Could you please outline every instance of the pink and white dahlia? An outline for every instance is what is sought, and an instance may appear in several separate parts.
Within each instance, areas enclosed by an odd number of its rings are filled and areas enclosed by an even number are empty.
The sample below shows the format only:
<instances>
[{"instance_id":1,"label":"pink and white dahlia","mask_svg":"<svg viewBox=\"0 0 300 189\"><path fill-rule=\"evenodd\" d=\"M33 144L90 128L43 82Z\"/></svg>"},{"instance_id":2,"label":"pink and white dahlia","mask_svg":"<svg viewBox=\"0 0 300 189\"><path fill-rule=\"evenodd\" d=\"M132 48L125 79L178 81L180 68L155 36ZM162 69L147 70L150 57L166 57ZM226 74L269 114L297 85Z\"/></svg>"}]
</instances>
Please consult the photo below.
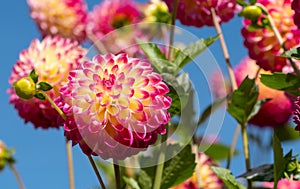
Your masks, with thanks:
<instances>
[{"instance_id":1,"label":"pink and white dahlia","mask_svg":"<svg viewBox=\"0 0 300 189\"><path fill-rule=\"evenodd\" d=\"M100 38L106 34L114 30L122 27L127 25L134 24L138 23L141 19L141 13L139 10L136 2L129 0L105 0L98 5L94 7L93 11L89 14L87 31L93 34L97 37Z\"/></svg>"},{"instance_id":2,"label":"pink and white dahlia","mask_svg":"<svg viewBox=\"0 0 300 189\"><path fill-rule=\"evenodd\" d=\"M300 189L300 181L295 181L291 179L292 180L285 179L281 179L278 183L277 188L280 189ZM263 183L263 187L265 188L269 188L272 189L274 185L274 183L272 182L265 182L267 183Z\"/></svg>"},{"instance_id":3,"label":"pink and white dahlia","mask_svg":"<svg viewBox=\"0 0 300 189\"><path fill-rule=\"evenodd\" d=\"M198 163L196 167L196 168L199 173L200 179L199 177L200 182L200 186L198 183L197 172L195 171L192 177L180 184L174 187L171 188L173 189L196 189L200 188L203 189L220 189L224 188L224 185L221 179L219 179L209 166L215 165L212 161L210 157L205 154L201 152L198 156Z\"/></svg>"},{"instance_id":4,"label":"pink and white dahlia","mask_svg":"<svg viewBox=\"0 0 300 189\"><path fill-rule=\"evenodd\" d=\"M235 13L239 8L239 6L237 5L235 0L209 0L205 1L201 0L179 0L178 3L177 17L181 22L183 25L201 27L206 25L207 26L214 26L211 13L211 9L214 8L217 16L220 23L227 22L233 18L235 14ZM164 0L167 4L171 12L173 11L173 0Z\"/></svg>"},{"instance_id":5,"label":"pink and white dahlia","mask_svg":"<svg viewBox=\"0 0 300 189\"><path fill-rule=\"evenodd\" d=\"M33 40L28 49L24 50L20 53L19 59L14 66L9 81L11 85L22 78L27 76L34 68L39 77L39 81L43 81L53 85L53 90L46 92L53 100L59 96L59 88L66 83L70 70L77 68L80 62L82 62L86 52L86 50L80 47L77 42L73 42L72 40L59 37L54 37L46 36L43 41ZM19 98L13 88L12 88L7 91L11 95L9 101L17 110L19 114L25 121L25 123L32 122L35 128L42 128L46 129L50 127L59 128L57 121L58 114L48 101L44 101L34 98L27 100Z\"/></svg>"},{"instance_id":6,"label":"pink and white dahlia","mask_svg":"<svg viewBox=\"0 0 300 189\"><path fill-rule=\"evenodd\" d=\"M252 31L247 28L251 24L250 20L243 20L244 27L242 29L242 34L244 38L244 44L248 50L250 58L254 59L258 65L262 68L273 72L276 71L282 71L282 69L287 63L287 59L279 56L283 51L273 31L269 28L260 29ZM294 13L291 8L291 0L258 0L257 2L265 6L271 16L274 20L275 24L284 40L284 44L287 49L294 47L299 45L300 41L300 33L296 25L294 24L293 19ZM260 23L262 17L258 19Z\"/></svg>"},{"instance_id":7,"label":"pink and white dahlia","mask_svg":"<svg viewBox=\"0 0 300 189\"><path fill-rule=\"evenodd\" d=\"M261 83L258 76L256 82L259 88L259 93L258 100L267 99L265 98L270 98L271 100L267 102L262 106L260 110L249 122L254 125L261 127L269 126L273 127L280 126L287 122L292 114L292 103L290 99L286 96L284 92L272 89L268 87ZM245 57L234 70L236 81L239 86L246 76L250 78L255 78L256 74L260 67L256 65L255 61L247 57ZM271 74L271 72L261 70L258 74Z\"/></svg>"},{"instance_id":8,"label":"pink and white dahlia","mask_svg":"<svg viewBox=\"0 0 300 189\"><path fill-rule=\"evenodd\" d=\"M50 35L54 36L55 35L59 35L65 38L70 38L81 42L86 39L86 33L87 11L87 7L84 0L27 0L30 10L31 17L35 20L41 32L43 37Z\"/></svg>"},{"instance_id":9,"label":"pink and white dahlia","mask_svg":"<svg viewBox=\"0 0 300 189\"><path fill-rule=\"evenodd\" d=\"M69 82L61 88L61 100L58 105L62 108L68 118L65 124L65 136L75 144L79 144L84 153L88 155L98 155L105 159L111 158L118 159L123 159L142 150L146 150L148 146L155 143L158 134L165 134L166 130L164 126L170 119L169 113L167 111L171 104L171 99L165 95L170 91L159 74L154 73L150 63L134 58L130 58L125 54L114 55L110 54L98 55L91 60L84 62L78 69L71 71L68 78Z\"/></svg>"}]
</instances>

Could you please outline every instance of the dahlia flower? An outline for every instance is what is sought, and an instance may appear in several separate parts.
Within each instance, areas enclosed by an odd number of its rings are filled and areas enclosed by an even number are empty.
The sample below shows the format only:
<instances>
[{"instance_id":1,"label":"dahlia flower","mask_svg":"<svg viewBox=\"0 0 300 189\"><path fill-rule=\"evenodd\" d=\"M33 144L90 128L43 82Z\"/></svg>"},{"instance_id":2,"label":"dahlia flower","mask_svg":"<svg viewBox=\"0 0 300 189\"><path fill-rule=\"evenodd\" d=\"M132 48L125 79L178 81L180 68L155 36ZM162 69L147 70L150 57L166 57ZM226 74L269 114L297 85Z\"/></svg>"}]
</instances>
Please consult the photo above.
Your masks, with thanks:
<instances>
[{"instance_id":1,"label":"dahlia flower","mask_svg":"<svg viewBox=\"0 0 300 189\"><path fill-rule=\"evenodd\" d=\"M43 81L52 85L54 88L46 93L53 99L59 96L59 90L62 85L66 83L69 71L77 67L82 60L86 52L86 50L78 46L78 42L73 42L69 39L65 39L60 37L53 37L47 36L41 43L38 39L33 40L28 49L24 50L20 53L19 59L14 66L9 81L11 85L22 78L26 77L34 68L39 77L39 81ZM10 95L10 103L14 105L20 115L25 121L25 123L29 122L33 123L35 129L40 127L46 129L50 127L59 127L57 120L58 114L48 101L43 101L38 99L32 98L28 100L22 99L17 95L15 90L12 87L8 92Z\"/></svg>"},{"instance_id":2,"label":"dahlia flower","mask_svg":"<svg viewBox=\"0 0 300 189\"><path fill-rule=\"evenodd\" d=\"M300 27L300 1L298 0L293 0L292 4L292 8L295 12L294 17L294 22L298 27L299 29Z\"/></svg>"},{"instance_id":3,"label":"dahlia flower","mask_svg":"<svg viewBox=\"0 0 300 189\"><path fill-rule=\"evenodd\" d=\"M244 27L242 29L242 34L244 38L244 44L248 50L250 58L254 59L259 66L264 69L268 71L282 71L282 69L287 63L287 59L279 56L283 51L272 29L268 28L260 29L252 31L247 28L251 24L251 20L243 20ZM284 44L287 49L297 46L300 42L300 33L296 25L294 24L293 19L294 13L291 8L291 0L258 0L257 2L265 6L271 16L274 20L275 24L284 40ZM260 17L259 20L260 21L262 17Z\"/></svg>"},{"instance_id":4,"label":"dahlia flower","mask_svg":"<svg viewBox=\"0 0 300 189\"><path fill-rule=\"evenodd\" d=\"M277 188L280 189L300 189L300 181L295 181L291 179L292 180L285 179L281 179L278 183ZM272 189L274 185L274 183L272 182L265 182L267 183L263 183L263 187L266 188L270 188Z\"/></svg>"},{"instance_id":5,"label":"dahlia flower","mask_svg":"<svg viewBox=\"0 0 300 189\"><path fill-rule=\"evenodd\" d=\"M206 1L200 0L179 0L178 3L177 17L181 22L183 25L201 27L206 25L207 26L214 26L211 13L211 9L214 8L218 17L218 19L220 23L227 22L233 18L235 14L235 13L239 8L239 6L237 5L235 0L210 0ZM173 11L173 0L164 0L167 4L171 12Z\"/></svg>"},{"instance_id":6,"label":"dahlia flower","mask_svg":"<svg viewBox=\"0 0 300 189\"><path fill-rule=\"evenodd\" d=\"M110 54L98 55L91 60L86 61L77 69L69 73L69 82L61 88L61 98L57 100L58 104L63 110L67 117L65 124L65 136L75 144L79 144L84 153L88 155L98 155L105 159L111 158L118 159L122 159L146 149L149 145L156 143L157 134L165 134L166 128L163 126L171 119L167 110L171 104L171 99L165 95L169 92L167 85L163 83L160 74L154 73L150 63L134 58L130 58L125 54L114 55Z\"/></svg>"},{"instance_id":7,"label":"dahlia flower","mask_svg":"<svg viewBox=\"0 0 300 189\"><path fill-rule=\"evenodd\" d=\"M280 126L288 121L292 113L292 103L290 99L286 96L284 92L272 89L266 86L260 82L259 78L257 78L256 82L259 88L259 93L258 100L269 98L272 99L267 102L262 106L260 110L249 122L250 123L260 127L269 126L275 127L276 126ZM236 79L238 85L240 85L244 78L248 75L249 78L254 78L259 68L255 63L255 61L247 57L246 56L234 70L235 75ZM272 74L266 71L260 70L258 74Z\"/></svg>"},{"instance_id":8,"label":"dahlia flower","mask_svg":"<svg viewBox=\"0 0 300 189\"><path fill-rule=\"evenodd\" d=\"M300 132L300 96L298 96L297 99L294 104L295 106L294 115L293 120L294 118L294 123L298 124L297 125L295 129Z\"/></svg>"},{"instance_id":9,"label":"dahlia flower","mask_svg":"<svg viewBox=\"0 0 300 189\"><path fill-rule=\"evenodd\" d=\"M30 10L31 17L35 20L41 32L43 37L50 35L59 35L65 38L70 38L74 40L80 41L84 41L86 38L86 33L87 11L87 7L84 0L27 0Z\"/></svg>"},{"instance_id":10,"label":"dahlia flower","mask_svg":"<svg viewBox=\"0 0 300 189\"><path fill-rule=\"evenodd\" d=\"M219 179L211 169L210 166L215 165L209 157L203 153L199 153L198 158L198 164L196 167L197 171L199 171L200 179L200 183L201 185L199 187L197 176L197 172L195 171L192 177L180 184L174 187L171 188L174 189L199 189L197 188L206 189L221 189L225 186L223 186L223 182Z\"/></svg>"},{"instance_id":11,"label":"dahlia flower","mask_svg":"<svg viewBox=\"0 0 300 189\"><path fill-rule=\"evenodd\" d=\"M94 7L93 11L89 14L87 30L88 32L93 34L97 37L100 38L104 35L114 30L122 27L127 25L139 23L140 19L141 13L138 8L136 2L129 0L105 0L98 5Z\"/></svg>"},{"instance_id":12,"label":"dahlia flower","mask_svg":"<svg viewBox=\"0 0 300 189\"><path fill-rule=\"evenodd\" d=\"M166 23L170 23L171 19L171 15L169 12L168 5L167 7L166 3L160 0L151 0L151 2L145 6L144 13L145 13L145 17L144 21L147 22L155 22Z\"/></svg>"}]
</instances>

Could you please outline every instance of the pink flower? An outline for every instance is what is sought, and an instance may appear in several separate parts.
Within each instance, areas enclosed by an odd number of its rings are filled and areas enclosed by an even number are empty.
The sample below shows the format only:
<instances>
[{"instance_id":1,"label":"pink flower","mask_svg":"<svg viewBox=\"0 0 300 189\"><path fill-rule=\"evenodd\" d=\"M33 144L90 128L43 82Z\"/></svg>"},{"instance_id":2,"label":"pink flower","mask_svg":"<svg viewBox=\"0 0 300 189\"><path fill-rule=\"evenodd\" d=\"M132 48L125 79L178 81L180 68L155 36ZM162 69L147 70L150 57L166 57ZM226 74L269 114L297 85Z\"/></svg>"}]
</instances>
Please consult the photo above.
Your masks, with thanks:
<instances>
[{"instance_id":1,"label":"pink flower","mask_svg":"<svg viewBox=\"0 0 300 189\"><path fill-rule=\"evenodd\" d=\"M292 103L290 99L285 95L283 91L274 90L268 87L261 83L258 76L256 82L259 88L259 95L258 100L269 98L273 99L264 104L261 108L259 112L249 121L249 123L262 127L266 126L270 126L274 127L282 125L288 121L292 113ZM244 78L248 75L249 78L255 78L257 72L259 68L255 63L255 61L247 57L245 57L234 70L236 78L237 84L240 85ZM270 74L270 72L260 70L259 74Z\"/></svg>"},{"instance_id":2,"label":"pink flower","mask_svg":"<svg viewBox=\"0 0 300 189\"><path fill-rule=\"evenodd\" d=\"M89 15L87 31L93 34L99 38L108 33L114 30L130 24L135 24L139 22L141 14L135 2L130 0L105 0L99 4L100 5L95 6L93 10Z\"/></svg>"},{"instance_id":3,"label":"pink flower","mask_svg":"<svg viewBox=\"0 0 300 189\"><path fill-rule=\"evenodd\" d=\"M294 17L294 22L298 27L299 29L300 27L300 1L298 0L293 0L292 4L292 8L295 12Z\"/></svg>"},{"instance_id":4,"label":"pink flower","mask_svg":"<svg viewBox=\"0 0 300 189\"><path fill-rule=\"evenodd\" d=\"M170 117L167 109L170 107L171 99L165 95L169 92L167 85L163 83L160 74L154 73L150 63L134 58L130 58L125 54L114 55L110 54L104 55L97 55L90 61L86 61L77 69L69 73L69 82L60 90L61 94L61 98L58 104L63 110L67 116L67 120L65 124L65 136L75 144L79 144L84 153L88 155L98 155L105 159L111 158L122 159L137 153L142 150L146 150L148 146L155 143L158 134L165 134L165 129L164 125L169 121Z\"/></svg>"},{"instance_id":5,"label":"pink flower","mask_svg":"<svg viewBox=\"0 0 300 189\"><path fill-rule=\"evenodd\" d=\"M220 23L224 22L228 22L230 20L234 17L235 13L239 8L235 0L209 0L205 1L201 0L179 0L178 3L177 17L181 22L183 25L201 27L206 25L209 26L214 26L211 14L211 9L214 8L218 17L218 19ZM173 0L164 0L167 4L171 12L173 11Z\"/></svg>"},{"instance_id":6,"label":"pink flower","mask_svg":"<svg viewBox=\"0 0 300 189\"><path fill-rule=\"evenodd\" d=\"M300 189L300 181L297 181L285 179L281 179L278 183L277 188L280 189ZM272 189L274 185L274 183L272 182L265 182L267 183L263 183L263 187L267 188L271 188Z\"/></svg>"},{"instance_id":7,"label":"pink flower","mask_svg":"<svg viewBox=\"0 0 300 189\"><path fill-rule=\"evenodd\" d=\"M50 35L54 36L55 35L59 35L65 38L70 38L74 40L80 41L84 41L86 38L86 33L87 11L87 7L84 0L27 0L28 4L30 8L31 17L35 20L41 32L43 37Z\"/></svg>"},{"instance_id":8,"label":"pink flower","mask_svg":"<svg viewBox=\"0 0 300 189\"><path fill-rule=\"evenodd\" d=\"M295 107L294 113L293 111L294 116L293 119L294 119L294 123L298 125L296 127L295 129L300 132L300 97L299 95L294 103Z\"/></svg>"},{"instance_id":9,"label":"pink flower","mask_svg":"<svg viewBox=\"0 0 300 189\"><path fill-rule=\"evenodd\" d=\"M243 21L244 26L242 29L242 34L244 38L244 44L248 49L250 58L251 58L257 61L256 63L262 68L266 70L275 71L282 71L282 69L287 63L287 59L279 56L283 51L274 33L271 29L267 28L263 29L259 29L254 31L249 30L248 27L251 23L248 19ZM275 24L284 40L285 47L288 49L297 46L300 42L300 33L297 27L293 22L293 18L294 14L291 8L291 0L258 0L257 2L265 6L274 20Z\"/></svg>"},{"instance_id":10,"label":"pink flower","mask_svg":"<svg viewBox=\"0 0 300 189\"><path fill-rule=\"evenodd\" d=\"M47 82L53 86L53 89L46 93L53 99L59 96L59 90L61 86L67 82L67 78L69 71L77 67L79 63L83 60L86 50L78 46L78 42L73 42L69 39L65 39L60 37L53 37L47 36L41 43L38 39L33 40L28 49L24 50L20 53L19 59L14 66L9 81L11 85L15 82L24 77L26 77L34 68L39 77L39 81ZM29 122L33 123L35 129L40 127L46 129L50 127L59 128L57 121L58 114L48 101L44 101L34 98L27 100L22 99L17 96L14 89L9 89L8 92L10 95L10 103L14 105L20 115L25 121L25 123Z\"/></svg>"},{"instance_id":11,"label":"pink flower","mask_svg":"<svg viewBox=\"0 0 300 189\"><path fill-rule=\"evenodd\" d=\"M225 186L223 186L223 182L219 179L211 169L210 166L215 165L209 157L203 153L199 153L198 158L198 164L196 168L199 172L201 185L199 186L197 178L197 172L195 171L192 177L180 184L176 186L171 188L172 189L199 189L197 188L206 189L221 189Z\"/></svg>"}]
</instances>

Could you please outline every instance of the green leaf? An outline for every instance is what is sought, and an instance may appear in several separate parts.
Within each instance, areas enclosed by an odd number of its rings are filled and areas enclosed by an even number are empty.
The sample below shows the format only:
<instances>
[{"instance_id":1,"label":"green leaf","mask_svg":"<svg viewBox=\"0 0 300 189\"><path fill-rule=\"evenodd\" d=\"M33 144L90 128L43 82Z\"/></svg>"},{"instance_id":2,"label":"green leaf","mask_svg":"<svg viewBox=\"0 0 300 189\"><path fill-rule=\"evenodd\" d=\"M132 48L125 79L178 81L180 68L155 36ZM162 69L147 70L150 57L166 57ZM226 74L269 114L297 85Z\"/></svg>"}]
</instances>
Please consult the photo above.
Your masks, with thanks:
<instances>
[{"instance_id":1,"label":"green leaf","mask_svg":"<svg viewBox=\"0 0 300 189\"><path fill-rule=\"evenodd\" d=\"M165 161L161 184L161 189L167 189L171 187L179 184L187 179L192 176L193 173L196 166L195 159L195 154L192 153L190 144L188 145L181 150L176 156L166 162Z\"/></svg>"},{"instance_id":2,"label":"green leaf","mask_svg":"<svg viewBox=\"0 0 300 189\"><path fill-rule=\"evenodd\" d=\"M246 2L243 0L236 0L236 3L242 6L247 6L248 5L247 2Z\"/></svg>"},{"instance_id":3,"label":"green leaf","mask_svg":"<svg viewBox=\"0 0 300 189\"><path fill-rule=\"evenodd\" d=\"M141 189L140 186L139 186L137 181L132 178L129 178L125 176L122 177L125 183L133 189Z\"/></svg>"},{"instance_id":4,"label":"green leaf","mask_svg":"<svg viewBox=\"0 0 300 189\"><path fill-rule=\"evenodd\" d=\"M299 96L300 94L299 87L300 89L300 79L299 77L292 74L285 74L280 72L276 72L272 74L262 74L260 78L260 81L265 85L269 87L277 90L281 90L296 96Z\"/></svg>"},{"instance_id":5,"label":"green leaf","mask_svg":"<svg viewBox=\"0 0 300 189\"><path fill-rule=\"evenodd\" d=\"M34 96L39 99L41 100L45 100L46 98L43 93L37 92Z\"/></svg>"},{"instance_id":6,"label":"green leaf","mask_svg":"<svg viewBox=\"0 0 300 189\"><path fill-rule=\"evenodd\" d=\"M165 54L162 53L158 46L152 43L146 42L144 42L138 39L136 39L137 42L143 51L154 67L159 73L167 72L168 73L174 73L175 70L174 65L169 62L166 57Z\"/></svg>"},{"instance_id":7,"label":"green leaf","mask_svg":"<svg viewBox=\"0 0 300 189\"><path fill-rule=\"evenodd\" d=\"M37 84L37 88L38 90L47 91L51 90L53 88L49 83L45 82L41 82Z\"/></svg>"},{"instance_id":8,"label":"green leaf","mask_svg":"<svg viewBox=\"0 0 300 189\"><path fill-rule=\"evenodd\" d=\"M147 171L141 170L140 169L138 180L138 182L142 189L152 189L152 182L154 177L154 173L153 172L153 177L149 176L146 172Z\"/></svg>"},{"instance_id":9,"label":"green leaf","mask_svg":"<svg viewBox=\"0 0 300 189\"><path fill-rule=\"evenodd\" d=\"M166 95L172 98L172 102L171 107L167 110L170 112L171 116L172 117L176 115L180 115L181 114L181 110L187 105L191 88L191 85L188 73L183 73L178 76L175 78L172 74L164 73L160 75L162 75L163 79L167 84L169 88L170 92Z\"/></svg>"},{"instance_id":10,"label":"green leaf","mask_svg":"<svg viewBox=\"0 0 300 189\"><path fill-rule=\"evenodd\" d=\"M216 37L210 37L205 39L201 39L189 45L184 49L182 51L180 50L178 51L176 56L174 60L174 64L178 66L179 68L183 68L184 66L195 58L201 53L209 46L219 38L219 36L214 36Z\"/></svg>"},{"instance_id":11,"label":"green leaf","mask_svg":"<svg viewBox=\"0 0 300 189\"><path fill-rule=\"evenodd\" d=\"M257 0L250 0L250 4L253 5L255 5Z\"/></svg>"},{"instance_id":12,"label":"green leaf","mask_svg":"<svg viewBox=\"0 0 300 189\"><path fill-rule=\"evenodd\" d=\"M228 188L233 189L246 189L246 187L245 187L238 182L236 180L233 175L232 175L230 170L224 168L213 166L211 166L211 168L216 175L221 179Z\"/></svg>"},{"instance_id":13,"label":"green leaf","mask_svg":"<svg viewBox=\"0 0 300 189\"><path fill-rule=\"evenodd\" d=\"M34 69L30 72L29 76L33 81L35 84L38 82L38 76L35 71Z\"/></svg>"},{"instance_id":14,"label":"green leaf","mask_svg":"<svg viewBox=\"0 0 300 189\"><path fill-rule=\"evenodd\" d=\"M249 171L243 174L238 176L238 178L242 177L248 180L254 181L267 182L271 182L275 179L274 178L273 164L266 164L253 168Z\"/></svg>"},{"instance_id":15,"label":"green leaf","mask_svg":"<svg viewBox=\"0 0 300 189\"><path fill-rule=\"evenodd\" d=\"M264 99L257 101L253 108L253 109L250 115L249 116L247 121L248 121L254 117L259 111L263 105L267 102L271 100L272 99Z\"/></svg>"},{"instance_id":16,"label":"green leaf","mask_svg":"<svg viewBox=\"0 0 300 189\"><path fill-rule=\"evenodd\" d=\"M298 48L292 48L287 51L286 51L282 54L280 55L287 58L293 58L297 60L300 60L300 47L296 47Z\"/></svg>"},{"instance_id":17,"label":"green leaf","mask_svg":"<svg viewBox=\"0 0 300 189\"><path fill-rule=\"evenodd\" d=\"M300 139L299 132L296 131L293 127L288 125L283 125L285 126L281 126L277 128L278 133L279 133L281 134L277 136L278 138L281 142L283 141L287 141L296 140Z\"/></svg>"},{"instance_id":18,"label":"green leaf","mask_svg":"<svg viewBox=\"0 0 300 189\"><path fill-rule=\"evenodd\" d=\"M282 149L280 141L277 136L278 136L276 129L274 129L273 138L273 142L274 160L274 188L276 189L277 187L278 182L283 175L285 168L285 163L286 165L285 159L283 155L283 149Z\"/></svg>"},{"instance_id":19,"label":"green leaf","mask_svg":"<svg viewBox=\"0 0 300 189\"><path fill-rule=\"evenodd\" d=\"M217 143L215 144L210 144L210 146L205 152L205 154L209 156L213 161L216 161L228 158L229 150L230 152L230 147L227 146L223 144L219 144ZM236 151L235 150L234 155L238 155L238 151Z\"/></svg>"},{"instance_id":20,"label":"green leaf","mask_svg":"<svg viewBox=\"0 0 300 189\"><path fill-rule=\"evenodd\" d=\"M202 112L204 113L202 113L198 122L198 126L199 125L206 121L206 119L226 101L231 94L223 98L219 99L215 101Z\"/></svg>"},{"instance_id":21,"label":"green leaf","mask_svg":"<svg viewBox=\"0 0 300 189\"><path fill-rule=\"evenodd\" d=\"M241 84L238 89L233 92L232 98L228 105L228 112L236 119L239 124L244 125L245 125L248 119L252 112L257 100L258 96L258 88L256 84L255 85L255 80L246 77Z\"/></svg>"}]
</instances>

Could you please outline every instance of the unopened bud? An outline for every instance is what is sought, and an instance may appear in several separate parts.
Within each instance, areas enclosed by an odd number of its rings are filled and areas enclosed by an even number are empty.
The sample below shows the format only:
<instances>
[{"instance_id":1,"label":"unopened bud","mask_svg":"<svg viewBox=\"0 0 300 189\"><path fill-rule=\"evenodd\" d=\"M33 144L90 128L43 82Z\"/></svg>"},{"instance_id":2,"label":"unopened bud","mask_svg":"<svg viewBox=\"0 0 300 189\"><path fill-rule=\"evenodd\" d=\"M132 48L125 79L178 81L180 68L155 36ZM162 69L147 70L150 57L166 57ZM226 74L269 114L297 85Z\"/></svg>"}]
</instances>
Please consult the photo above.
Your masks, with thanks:
<instances>
[{"instance_id":1,"label":"unopened bud","mask_svg":"<svg viewBox=\"0 0 300 189\"><path fill-rule=\"evenodd\" d=\"M29 77L26 77L22 78L13 84L17 95L21 98L26 99L30 99L35 96L36 90L36 85L33 80Z\"/></svg>"}]
</instances>

